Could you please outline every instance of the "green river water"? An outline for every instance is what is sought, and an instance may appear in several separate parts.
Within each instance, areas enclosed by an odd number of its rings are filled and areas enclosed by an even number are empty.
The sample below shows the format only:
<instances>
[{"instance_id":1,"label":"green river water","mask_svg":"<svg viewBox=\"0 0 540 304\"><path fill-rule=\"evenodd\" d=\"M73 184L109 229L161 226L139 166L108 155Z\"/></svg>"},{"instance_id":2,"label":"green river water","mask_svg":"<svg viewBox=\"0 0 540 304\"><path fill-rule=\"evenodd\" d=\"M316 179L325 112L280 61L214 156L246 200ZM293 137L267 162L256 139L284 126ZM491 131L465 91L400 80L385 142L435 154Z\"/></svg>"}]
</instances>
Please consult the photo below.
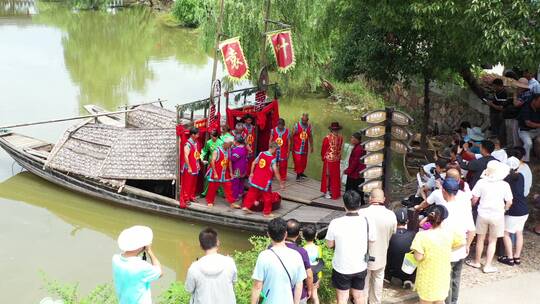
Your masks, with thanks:
<instances>
[{"instance_id":1,"label":"green river water","mask_svg":"<svg viewBox=\"0 0 540 304\"><path fill-rule=\"evenodd\" d=\"M39 2L28 9L5 9L11 1L0 0L0 125L74 116L84 113L83 105L96 104L112 111L125 104L134 104L159 98L168 100L166 107L203 98L208 94L211 75L212 61L209 53L202 49L196 33L189 30L167 28L159 25L154 14L148 10L133 9L110 12L75 12L62 5ZM135 224L148 225L154 229L154 247L165 268L165 275L154 287L154 296L175 280L184 280L188 265L201 254L197 240L198 233L205 225L125 209L65 190L22 170L4 151L0 151L0 272L3 277L0 286L0 303L36 303L47 294L42 288L41 271L63 282L79 282L81 291L85 293L98 284L111 281L111 255L117 252L116 237L122 229ZM344 125L344 134L348 136L360 127L360 123L328 105L328 99L284 96L280 101L280 114L289 122L297 119L300 113L308 111L314 124L316 142L323 137L331 121L338 120ZM248 247L248 232L216 227L219 231L224 251L228 253ZM15 131L54 142L72 122L21 128ZM310 160L308 174L315 177L320 175L320 160L317 149ZM217 76L223 77L221 65Z\"/></svg>"}]
</instances>

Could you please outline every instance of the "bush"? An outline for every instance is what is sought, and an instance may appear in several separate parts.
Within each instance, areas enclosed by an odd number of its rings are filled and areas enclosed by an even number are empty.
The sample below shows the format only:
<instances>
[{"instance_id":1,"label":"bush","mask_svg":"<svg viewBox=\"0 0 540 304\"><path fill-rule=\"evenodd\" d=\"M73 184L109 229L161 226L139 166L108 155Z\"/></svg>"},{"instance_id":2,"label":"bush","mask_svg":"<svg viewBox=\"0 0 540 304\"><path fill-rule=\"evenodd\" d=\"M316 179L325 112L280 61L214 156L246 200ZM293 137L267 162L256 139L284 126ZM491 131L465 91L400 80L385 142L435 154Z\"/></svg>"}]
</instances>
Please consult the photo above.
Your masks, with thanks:
<instances>
[{"instance_id":1,"label":"bush","mask_svg":"<svg viewBox=\"0 0 540 304\"><path fill-rule=\"evenodd\" d=\"M176 0L173 6L172 11L172 15L183 25L187 27L197 27L206 14L206 8L205 1L201 0Z\"/></svg>"},{"instance_id":2,"label":"bush","mask_svg":"<svg viewBox=\"0 0 540 304\"><path fill-rule=\"evenodd\" d=\"M233 256L238 270L238 280L235 286L235 292L237 300L237 304L250 304L252 281L251 277L259 253L267 248L270 243L269 238L258 236L253 236L249 240L252 245L251 249L244 252L235 252ZM116 298L112 284L106 284L100 285L96 288L87 296L80 298L78 294L78 284L62 284L44 277L46 290L53 295L59 297L65 304L116 303ZM322 246L323 258L325 265L319 290L319 296L321 303L332 303L335 298L335 292L330 282L332 268L331 263L333 252L327 248L323 241L319 241L318 245ZM175 282L159 296L158 304L168 304L189 303L190 296L185 290L183 283L179 282Z\"/></svg>"}]
</instances>

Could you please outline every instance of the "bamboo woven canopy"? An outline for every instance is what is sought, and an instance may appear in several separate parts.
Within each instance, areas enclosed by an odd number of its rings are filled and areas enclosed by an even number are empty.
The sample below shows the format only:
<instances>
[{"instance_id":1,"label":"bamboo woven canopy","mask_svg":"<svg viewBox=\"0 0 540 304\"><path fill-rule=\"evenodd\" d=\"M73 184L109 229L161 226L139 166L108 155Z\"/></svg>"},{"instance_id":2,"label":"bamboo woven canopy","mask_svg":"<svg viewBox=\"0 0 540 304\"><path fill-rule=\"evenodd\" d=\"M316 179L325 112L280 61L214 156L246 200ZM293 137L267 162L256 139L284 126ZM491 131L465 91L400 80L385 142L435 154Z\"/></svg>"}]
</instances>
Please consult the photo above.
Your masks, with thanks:
<instances>
[{"instance_id":1,"label":"bamboo woven canopy","mask_svg":"<svg viewBox=\"0 0 540 304\"><path fill-rule=\"evenodd\" d=\"M86 122L80 125L68 129L55 146L48 158L45 166L67 173L71 173L106 182L112 186L121 187L127 179L146 180L172 180L176 179L175 169L176 165L175 136L175 128L121 128L113 126Z\"/></svg>"}]
</instances>

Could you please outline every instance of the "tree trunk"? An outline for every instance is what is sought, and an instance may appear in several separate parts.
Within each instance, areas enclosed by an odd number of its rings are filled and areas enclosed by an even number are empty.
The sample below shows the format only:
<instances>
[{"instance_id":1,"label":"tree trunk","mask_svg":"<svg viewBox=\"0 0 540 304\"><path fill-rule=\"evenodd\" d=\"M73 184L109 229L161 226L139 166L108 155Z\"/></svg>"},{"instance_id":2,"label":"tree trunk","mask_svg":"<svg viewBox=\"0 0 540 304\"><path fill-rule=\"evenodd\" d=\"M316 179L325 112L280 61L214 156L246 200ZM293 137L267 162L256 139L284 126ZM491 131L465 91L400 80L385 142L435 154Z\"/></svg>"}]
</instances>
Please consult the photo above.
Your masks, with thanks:
<instances>
[{"instance_id":1,"label":"tree trunk","mask_svg":"<svg viewBox=\"0 0 540 304\"><path fill-rule=\"evenodd\" d=\"M427 137L429 129L430 113L430 98L429 94L430 90L429 85L430 87L430 80L428 76L424 76L424 106L423 125L423 129L421 135L421 148L424 153L428 152L427 151Z\"/></svg>"},{"instance_id":2,"label":"tree trunk","mask_svg":"<svg viewBox=\"0 0 540 304\"><path fill-rule=\"evenodd\" d=\"M479 84L472 72L470 66L466 66L468 67L465 67L460 70L460 74L463 79L468 85L475 95L477 95L480 99L485 97L485 91Z\"/></svg>"}]
</instances>

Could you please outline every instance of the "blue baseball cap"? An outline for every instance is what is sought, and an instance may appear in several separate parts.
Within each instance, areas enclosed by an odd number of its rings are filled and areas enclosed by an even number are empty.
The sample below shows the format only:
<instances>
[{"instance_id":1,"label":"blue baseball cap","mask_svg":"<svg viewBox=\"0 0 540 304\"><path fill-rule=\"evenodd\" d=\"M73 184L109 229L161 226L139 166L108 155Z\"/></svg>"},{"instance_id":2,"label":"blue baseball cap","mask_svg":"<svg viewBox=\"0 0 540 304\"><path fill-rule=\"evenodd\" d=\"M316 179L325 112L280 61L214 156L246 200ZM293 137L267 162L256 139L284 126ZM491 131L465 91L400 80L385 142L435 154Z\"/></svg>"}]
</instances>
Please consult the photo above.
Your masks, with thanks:
<instances>
[{"instance_id":1,"label":"blue baseball cap","mask_svg":"<svg viewBox=\"0 0 540 304\"><path fill-rule=\"evenodd\" d=\"M454 179L455 178L447 177L449 178L445 178L445 179L442 186L444 190L450 194L451 194L455 195L460 189L460 185L458 180Z\"/></svg>"}]
</instances>

